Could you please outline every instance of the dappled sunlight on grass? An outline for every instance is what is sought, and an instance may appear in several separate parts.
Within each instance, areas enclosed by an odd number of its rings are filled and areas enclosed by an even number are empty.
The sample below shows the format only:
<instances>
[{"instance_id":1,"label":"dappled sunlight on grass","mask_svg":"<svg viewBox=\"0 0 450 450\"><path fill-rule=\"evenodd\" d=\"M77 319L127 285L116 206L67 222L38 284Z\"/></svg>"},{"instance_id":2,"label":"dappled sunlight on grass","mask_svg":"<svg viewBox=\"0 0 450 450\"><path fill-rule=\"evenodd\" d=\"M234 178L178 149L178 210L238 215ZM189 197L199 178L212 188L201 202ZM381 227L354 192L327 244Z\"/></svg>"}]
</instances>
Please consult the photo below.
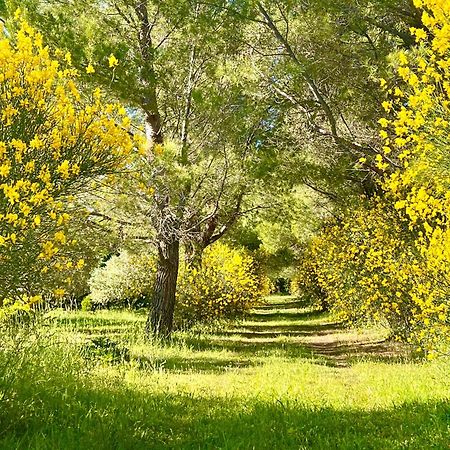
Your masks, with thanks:
<instances>
[{"instance_id":1,"label":"dappled sunlight on grass","mask_svg":"<svg viewBox=\"0 0 450 450\"><path fill-rule=\"evenodd\" d=\"M429 362L415 361L408 356L407 349L385 340L382 330L347 330L330 316L308 308L290 297L272 298L243 321L201 331L177 332L169 343L147 342L142 335L146 313L125 311L71 312L53 312L47 326L53 336L65 336L65 344L44 346L13 383L15 395L4 416L0 410L0 420L9 424L5 432L0 432L0 448L93 448L105 449L176 448L246 449L329 448L445 448L449 431L449 400L448 362L444 360Z\"/></svg>"}]
</instances>

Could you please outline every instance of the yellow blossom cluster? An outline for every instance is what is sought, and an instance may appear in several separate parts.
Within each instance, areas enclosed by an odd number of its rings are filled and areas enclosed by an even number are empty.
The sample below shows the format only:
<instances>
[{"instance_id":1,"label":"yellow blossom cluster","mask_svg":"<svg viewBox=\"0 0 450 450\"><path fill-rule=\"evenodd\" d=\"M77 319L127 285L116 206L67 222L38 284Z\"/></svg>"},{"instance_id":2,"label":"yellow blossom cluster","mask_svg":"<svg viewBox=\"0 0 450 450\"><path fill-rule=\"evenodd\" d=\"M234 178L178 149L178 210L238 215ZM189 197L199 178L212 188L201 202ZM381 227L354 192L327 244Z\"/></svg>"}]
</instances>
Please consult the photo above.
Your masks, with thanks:
<instances>
[{"instance_id":1,"label":"yellow blossom cluster","mask_svg":"<svg viewBox=\"0 0 450 450\"><path fill-rule=\"evenodd\" d=\"M448 300L449 288L442 277L437 281L429 272L426 262L414 242L414 236L408 228L408 222L399 220L398 212L383 199L376 199L363 204L342 222L330 224L323 233L313 240L305 257L305 263L297 275L296 280L302 291L321 290L339 318L351 322L362 322L370 320L387 325L392 331L394 336L404 341L414 343L418 349L430 353L448 346L449 330L450 304Z\"/></svg>"},{"instance_id":2,"label":"yellow blossom cluster","mask_svg":"<svg viewBox=\"0 0 450 450\"><path fill-rule=\"evenodd\" d=\"M230 318L242 315L261 301L263 297L269 293L269 282L259 274L254 260L242 251L234 249L222 243L215 243L204 251L201 264L197 267L182 266L180 273L179 284L177 291L177 302L176 311L177 319L188 323L205 322L221 318Z\"/></svg>"},{"instance_id":3,"label":"yellow blossom cluster","mask_svg":"<svg viewBox=\"0 0 450 450\"><path fill-rule=\"evenodd\" d=\"M30 27L17 12L18 32L11 38L2 37L0 30L0 271L0 304L27 304L26 298L36 299L36 291L41 294L42 280L56 270L70 272L83 266L83 260L71 257L69 248L74 239L66 234L69 219L68 206L71 202L70 196L87 187L94 178L114 172L134 147L133 140L128 132L129 122L121 106L103 103L101 93L98 89L91 93L80 92L77 86L78 73L71 65L70 55L57 51L53 53L43 45L43 37ZM63 295L62 287L53 293Z\"/></svg>"},{"instance_id":4,"label":"yellow blossom cluster","mask_svg":"<svg viewBox=\"0 0 450 450\"><path fill-rule=\"evenodd\" d=\"M415 0L416 6L423 9L422 19L425 29L410 29L418 44L416 49L408 53L402 52L396 54L398 82L393 88L383 79L381 84L388 92L388 100L382 104L387 116L380 119L383 150L376 158L376 164L385 174L380 198L361 206L341 223L331 225L314 240L309 250L311 261L302 274L305 285L315 280L328 295L335 308L344 318L353 320L368 318L387 322L397 337L413 342L430 357L449 348L450 323L450 135L450 2L443 0Z\"/></svg>"}]
</instances>

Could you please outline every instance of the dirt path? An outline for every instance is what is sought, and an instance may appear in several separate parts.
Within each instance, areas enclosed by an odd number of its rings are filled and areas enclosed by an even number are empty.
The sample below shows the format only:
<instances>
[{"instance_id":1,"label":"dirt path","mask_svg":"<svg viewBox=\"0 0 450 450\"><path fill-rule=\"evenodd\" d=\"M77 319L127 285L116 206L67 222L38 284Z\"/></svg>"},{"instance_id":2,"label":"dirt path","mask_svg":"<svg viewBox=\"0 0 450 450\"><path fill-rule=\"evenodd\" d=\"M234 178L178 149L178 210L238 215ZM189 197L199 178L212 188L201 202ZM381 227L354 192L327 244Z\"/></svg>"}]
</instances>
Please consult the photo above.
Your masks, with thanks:
<instances>
[{"instance_id":1,"label":"dirt path","mask_svg":"<svg viewBox=\"0 0 450 450\"><path fill-rule=\"evenodd\" d=\"M386 340L382 330L349 330L342 325L332 320L328 314L316 311L304 306L301 302L291 297L278 297L269 297L267 304L255 309L245 322L234 328L218 333L216 343L243 353L265 354L274 352L283 353L289 357L309 357L321 359L328 365L339 367L346 367L358 360L367 360L404 361L407 356L407 350L400 345Z\"/></svg>"}]
</instances>

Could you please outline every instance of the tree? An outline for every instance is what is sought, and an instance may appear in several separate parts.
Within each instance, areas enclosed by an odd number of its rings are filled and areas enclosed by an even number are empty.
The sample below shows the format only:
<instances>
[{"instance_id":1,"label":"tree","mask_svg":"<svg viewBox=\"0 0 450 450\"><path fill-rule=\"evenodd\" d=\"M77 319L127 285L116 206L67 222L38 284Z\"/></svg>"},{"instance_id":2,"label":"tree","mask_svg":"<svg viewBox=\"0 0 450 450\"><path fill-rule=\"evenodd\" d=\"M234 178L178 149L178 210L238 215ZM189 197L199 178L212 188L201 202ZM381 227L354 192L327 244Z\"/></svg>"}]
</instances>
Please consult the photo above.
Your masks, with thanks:
<instances>
[{"instance_id":1,"label":"tree","mask_svg":"<svg viewBox=\"0 0 450 450\"><path fill-rule=\"evenodd\" d=\"M147 330L152 333L166 337L171 332L179 261L180 243L186 243L186 253L193 264L198 263L203 249L223 236L243 213L247 193L262 175L261 168L267 167L265 157L264 134L272 133L270 99L255 95L252 74L248 69L248 54L240 45L238 21L216 6L195 2L90 2L88 15L85 2L33 2L28 2L30 15L39 26L52 32L54 42L71 49L75 64L91 74L98 83L109 87L111 95L125 100L138 119L143 118L148 144L144 155L134 162L134 177L120 182L134 187L126 190L136 193L119 223L132 228L134 234L139 223L147 230L146 236L133 236L151 241L156 245L158 260L155 286ZM104 61L103 65L93 64L97 60ZM113 78L107 65L113 66Z\"/></svg>"},{"instance_id":2,"label":"tree","mask_svg":"<svg viewBox=\"0 0 450 450\"><path fill-rule=\"evenodd\" d=\"M283 131L279 133L280 141L296 147L299 152L308 157L312 155L321 161L323 170L304 170L298 180L321 192L334 195L334 199L344 203L351 194L363 192L370 197L377 188L374 180L382 174L369 157L365 165L355 168L355 164L361 157L374 156L381 144L377 133L378 105L383 97L377 80L388 71L388 55L397 47L410 47L413 43L408 29L420 23L420 15L410 0L395 2L387 0L369 0L361 2L335 1L293 2L288 0L273 2L256 1L234 2L226 7L253 24L250 31L244 37L248 46L254 50L254 61L258 68L264 88L276 98L278 109L284 109L288 119Z\"/></svg>"}]
</instances>

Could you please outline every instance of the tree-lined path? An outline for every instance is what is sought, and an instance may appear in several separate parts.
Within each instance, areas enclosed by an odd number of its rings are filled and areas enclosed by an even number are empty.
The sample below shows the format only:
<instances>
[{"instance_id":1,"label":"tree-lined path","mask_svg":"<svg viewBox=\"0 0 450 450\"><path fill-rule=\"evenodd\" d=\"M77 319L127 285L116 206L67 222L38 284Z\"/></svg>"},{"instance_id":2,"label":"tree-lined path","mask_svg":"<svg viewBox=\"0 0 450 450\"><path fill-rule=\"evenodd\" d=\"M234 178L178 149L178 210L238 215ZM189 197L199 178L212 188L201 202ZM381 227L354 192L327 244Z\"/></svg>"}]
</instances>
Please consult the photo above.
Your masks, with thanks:
<instances>
[{"instance_id":1,"label":"tree-lined path","mask_svg":"<svg viewBox=\"0 0 450 450\"><path fill-rule=\"evenodd\" d=\"M218 348L222 347L244 356L249 354L256 355L269 355L274 354L284 357L308 357L330 366L347 367L357 360L378 361L389 361L404 360L409 357L407 348L387 339L387 332L383 328L364 330L349 330L344 324L334 321L329 313L324 313L305 304L305 302L292 296L272 296L267 299L265 304L254 309L245 321L218 332L211 339L211 346Z\"/></svg>"},{"instance_id":2,"label":"tree-lined path","mask_svg":"<svg viewBox=\"0 0 450 450\"><path fill-rule=\"evenodd\" d=\"M93 0L0 0L0 450L258 449L450 449L450 0Z\"/></svg>"}]
</instances>

